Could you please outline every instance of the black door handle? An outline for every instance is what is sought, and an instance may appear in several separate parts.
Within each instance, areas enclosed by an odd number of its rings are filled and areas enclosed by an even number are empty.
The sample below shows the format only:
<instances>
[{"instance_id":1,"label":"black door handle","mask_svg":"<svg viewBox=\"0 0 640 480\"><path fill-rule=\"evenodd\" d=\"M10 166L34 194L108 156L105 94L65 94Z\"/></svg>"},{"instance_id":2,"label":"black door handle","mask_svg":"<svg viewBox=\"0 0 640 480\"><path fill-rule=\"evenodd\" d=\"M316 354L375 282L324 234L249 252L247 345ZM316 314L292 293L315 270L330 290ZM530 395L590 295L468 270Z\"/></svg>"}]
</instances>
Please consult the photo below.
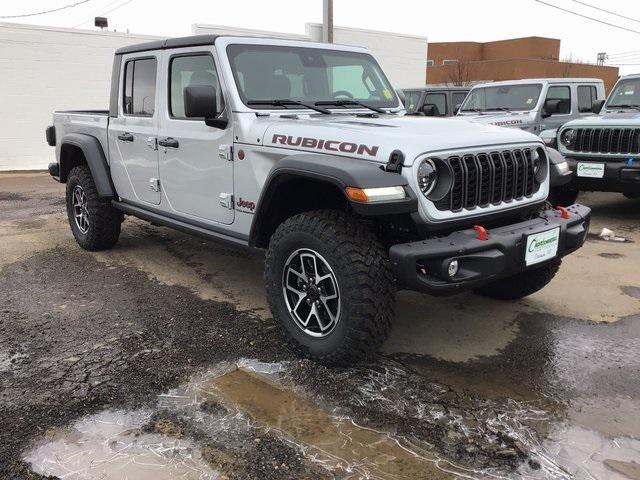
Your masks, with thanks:
<instances>
[{"instance_id":1,"label":"black door handle","mask_svg":"<svg viewBox=\"0 0 640 480\"><path fill-rule=\"evenodd\" d=\"M135 141L134 140L134 136L131 133L125 132L117 137L120 141L131 142Z\"/></svg>"},{"instance_id":2,"label":"black door handle","mask_svg":"<svg viewBox=\"0 0 640 480\"><path fill-rule=\"evenodd\" d=\"M157 141L160 146L166 147L177 148L179 147L179 142L173 138L169 137L161 139Z\"/></svg>"}]
</instances>

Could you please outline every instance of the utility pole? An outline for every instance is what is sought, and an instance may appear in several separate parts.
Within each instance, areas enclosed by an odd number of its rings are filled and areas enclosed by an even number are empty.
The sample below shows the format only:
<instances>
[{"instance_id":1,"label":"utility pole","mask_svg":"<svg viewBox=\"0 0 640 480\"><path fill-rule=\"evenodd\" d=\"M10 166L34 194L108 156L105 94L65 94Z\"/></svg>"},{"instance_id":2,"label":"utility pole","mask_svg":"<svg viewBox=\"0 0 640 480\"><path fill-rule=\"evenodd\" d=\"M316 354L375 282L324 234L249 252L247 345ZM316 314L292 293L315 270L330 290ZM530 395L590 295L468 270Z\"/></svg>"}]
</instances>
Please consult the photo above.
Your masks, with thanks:
<instances>
[{"instance_id":1,"label":"utility pole","mask_svg":"<svg viewBox=\"0 0 640 480\"><path fill-rule=\"evenodd\" d=\"M600 66L604 65L605 61L607 60L607 56L606 52L599 52L597 55L597 65L601 65Z\"/></svg>"},{"instance_id":2,"label":"utility pole","mask_svg":"<svg viewBox=\"0 0 640 480\"><path fill-rule=\"evenodd\" d=\"M333 43L333 0L323 0L323 16L322 37L322 41L326 43Z\"/></svg>"}]
</instances>

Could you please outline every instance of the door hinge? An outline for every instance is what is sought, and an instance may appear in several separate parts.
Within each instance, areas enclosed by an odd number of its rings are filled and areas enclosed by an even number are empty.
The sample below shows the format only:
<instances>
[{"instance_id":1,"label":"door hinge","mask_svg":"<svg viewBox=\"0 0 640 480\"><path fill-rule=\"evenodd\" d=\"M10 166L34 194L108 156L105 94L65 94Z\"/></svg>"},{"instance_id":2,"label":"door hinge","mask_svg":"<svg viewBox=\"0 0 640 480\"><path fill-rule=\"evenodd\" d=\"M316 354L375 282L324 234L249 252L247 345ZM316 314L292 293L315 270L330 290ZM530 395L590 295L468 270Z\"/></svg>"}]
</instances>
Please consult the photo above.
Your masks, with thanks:
<instances>
[{"instance_id":1,"label":"door hinge","mask_svg":"<svg viewBox=\"0 0 640 480\"><path fill-rule=\"evenodd\" d=\"M147 146L153 150L158 150L157 138L155 137L148 137L146 141Z\"/></svg>"},{"instance_id":2,"label":"door hinge","mask_svg":"<svg viewBox=\"0 0 640 480\"><path fill-rule=\"evenodd\" d=\"M220 145L219 148L219 158L229 161L233 161L233 146L227 145Z\"/></svg>"},{"instance_id":3,"label":"door hinge","mask_svg":"<svg viewBox=\"0 0 640 480\"><path fill-rule=\"evenodd\" d=\"M154 191L155 192L160 192L161 188L160 181L160 179L156 178L150 178L149 181L150 186L149 184L150 189Z\"/></svg>"},{"instance_id":4,"label":"door hinge","mask_svg":"<svg viewBox=\"0 0 640 480\"><path fill-rule=\"evenodd\" d=\"M231 193L219 193L220 205L228 209L233 209L234 207L234 197Z\"/></svg>"}]
</instances>

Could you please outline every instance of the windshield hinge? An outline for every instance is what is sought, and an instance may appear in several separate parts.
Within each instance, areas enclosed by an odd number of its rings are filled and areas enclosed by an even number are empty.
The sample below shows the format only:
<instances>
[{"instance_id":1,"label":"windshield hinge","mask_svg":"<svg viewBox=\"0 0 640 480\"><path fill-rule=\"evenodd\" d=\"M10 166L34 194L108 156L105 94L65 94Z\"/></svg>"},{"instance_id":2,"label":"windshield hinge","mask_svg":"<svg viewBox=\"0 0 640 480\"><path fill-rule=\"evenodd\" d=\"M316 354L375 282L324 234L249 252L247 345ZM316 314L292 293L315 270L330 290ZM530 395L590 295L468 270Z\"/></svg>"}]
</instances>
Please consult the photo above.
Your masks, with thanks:
<instances>
[{"instance_id":1,"label":"windshield hinge","mask_svg":"<svg viewBox=\"0 0 640 480\"><path fill-rule=\"evenodd\" d=\"M229 145L220 145L219 148L219 158L229 161L233 161L233 146Z\"/></svg>"}]
</instances>

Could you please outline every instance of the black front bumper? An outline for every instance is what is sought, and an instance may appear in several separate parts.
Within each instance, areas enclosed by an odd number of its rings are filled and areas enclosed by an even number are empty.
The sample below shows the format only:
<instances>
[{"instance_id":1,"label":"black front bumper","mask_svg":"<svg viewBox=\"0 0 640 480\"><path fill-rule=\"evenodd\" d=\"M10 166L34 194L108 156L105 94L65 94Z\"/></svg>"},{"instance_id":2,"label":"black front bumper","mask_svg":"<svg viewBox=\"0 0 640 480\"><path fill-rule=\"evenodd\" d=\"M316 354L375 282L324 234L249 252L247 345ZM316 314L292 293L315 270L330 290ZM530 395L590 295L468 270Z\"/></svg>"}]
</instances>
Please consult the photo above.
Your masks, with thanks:
<instances>
[{"instance_id":1,"label":"black front bumper","mask_svg":"<svg viewBox=\"0 0 640 480\"><path fill-rule=\"evenodd\" d=\"M586 239L590 217L590 208L576 204L568 208L568 218L563 218L560 211L550 209L542 210L536 218L513 224L487 230L488 238L481 241L473 228L454 232L445 237L435 238L392 246L390 250L391 265L401 288L419 291L435 295L449 295L475 288L500 278L510 276L531 268L539 267L543 262L527 267L525 261L525 250L528 236L560 228L556 258L564 256L581 247ZM459 272L450 279L447 273L447 267L450 261L456 259L459 263Z\"/></svg>"},{"instance_id":2,"label":"black front bumper","mask_svg":"<svg viewBox=\"0 0 640 480\"><path fill-rule=\"evenodd\" d=\"M572 180L567 186L568 188L586 191L594 191L630 193L640 193L640 161L634 159L629 166L628 159L616 159L616 160L592 158L579 159L567 158L573 176ZM578 176L577 170L579 162L586 163L601 163L605 165L604 174L603 178L591 178Z\"/></svg>"}]
</instances>

